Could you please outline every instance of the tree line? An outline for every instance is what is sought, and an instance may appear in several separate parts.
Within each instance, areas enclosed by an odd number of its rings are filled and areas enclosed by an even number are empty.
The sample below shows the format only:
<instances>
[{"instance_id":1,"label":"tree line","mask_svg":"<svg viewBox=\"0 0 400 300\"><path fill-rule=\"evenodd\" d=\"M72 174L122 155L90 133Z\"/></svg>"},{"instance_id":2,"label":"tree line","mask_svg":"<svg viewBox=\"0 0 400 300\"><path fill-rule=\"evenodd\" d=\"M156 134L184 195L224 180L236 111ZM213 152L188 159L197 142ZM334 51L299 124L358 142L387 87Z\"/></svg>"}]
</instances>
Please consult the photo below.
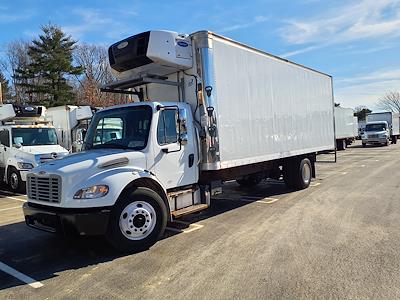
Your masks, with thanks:
<instances>
[{"instance_id":1,"label":"tree line","mask_svg":"<svg viewBox=\"0 0 400 300\"><path fill-rule=\"evenodd\" d=\"M115 80L108 62L107 49L102 46L78 42L68 35L57 25L49 24L41 27L41 32L38 37L31 41L17 40L7 44L4 59L0 61L0 81L2 85L3 102L24 103L31 103L48 107L71 104L76 105L90 105L96 107L102 107L128 102L127 95L104 93L100 93L100 86Z\"/></svg>"}]
</instances>

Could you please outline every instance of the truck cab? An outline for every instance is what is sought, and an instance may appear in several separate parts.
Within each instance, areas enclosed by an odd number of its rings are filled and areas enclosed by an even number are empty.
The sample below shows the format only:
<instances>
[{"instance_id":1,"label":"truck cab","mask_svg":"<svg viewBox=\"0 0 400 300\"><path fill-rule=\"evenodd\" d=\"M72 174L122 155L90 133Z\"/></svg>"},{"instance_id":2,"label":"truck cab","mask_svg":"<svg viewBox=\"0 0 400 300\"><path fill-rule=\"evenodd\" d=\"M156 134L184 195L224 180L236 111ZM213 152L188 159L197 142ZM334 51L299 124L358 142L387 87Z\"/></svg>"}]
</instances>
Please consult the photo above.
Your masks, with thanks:
<instances>
[{"instance_id":1,"label":"truck cab","mask_svg":"<svg viewBox=\"0 0 400 300\"><path fill-rule=\"evenodd\" d=\"M376 121L374 122L370 122L366 123L363 135L362 136L362 147L366 147L367 144L382 145L388 146L389 145L390 137L390 130L387 122L385 121Z\"/></svg>"},{"instance_id":2,"label":"truck cab","mask_svg":"<svg viewBox=\"0 0 400 300\"><path fill-rule=\"evenodd\" d=\"M37 115L34 117L30 114L35 108L19 107L17 111L19 110L18 114L13 116L13 107L7 105L0 107L0 110L9 110L12 117L7 117L7 121L3 121L0 127L0 168L3 180L13 192L24 192L26 183L26 174L32 169L44 163L64 156L68 154L67 150L58 145L58 141L54 127L46 122L42 123ZM21 112L21 110L28 110L28 115Z\"/></svg>"}]
</instances>

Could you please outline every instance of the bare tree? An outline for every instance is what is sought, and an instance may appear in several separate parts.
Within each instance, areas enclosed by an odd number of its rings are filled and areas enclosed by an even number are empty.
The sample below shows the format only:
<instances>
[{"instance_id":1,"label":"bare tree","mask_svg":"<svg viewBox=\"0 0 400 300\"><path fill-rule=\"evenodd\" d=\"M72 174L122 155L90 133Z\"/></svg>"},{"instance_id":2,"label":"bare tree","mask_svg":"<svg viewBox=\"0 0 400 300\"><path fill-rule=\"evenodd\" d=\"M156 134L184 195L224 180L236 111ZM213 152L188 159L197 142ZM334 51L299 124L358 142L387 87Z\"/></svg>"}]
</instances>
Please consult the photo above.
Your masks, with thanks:
<instances>
[{"instance_id":1,"label":"bare tree","mask_svg":"<svg viewBox=\"0 0 400 300\"><path fill-rule=\"evenodd\" d=\"M25 88L19 85L21 82L17 75L17 70L24 69L28 65L29 61L28 51L29 43L25 41L21 40L17 40L9 43L6 47L6 58L4 64L8 76L11 80L11 85L14 98L15 102L23 102L27 100L28 96L26 93Z\"/></svg>"},{"instance_id":2,"label":"bare tree","mask_svg":"<svg viewBox=\"0 0 400 300\"><path fill-rule=\"evenodd\" d=\"M380 109L385 110L391 111L393 112L400 113L400 92L396 91L392 91L390 92L389 92L378 101L377 105Z\"/></svg>"},{"instance_id":3,"label":"bare tree","mask_svg":"<svg viewBox=\"0 0 400 300\"><path fill-rule=\"evenodd\" d=\"M83 67L84 71L82 76L77 77L78 85L78 98L79 104L86 104L103 107L127 102L127 98L125 95L117 94L113 94L100 92L100 88L101 86L114 80L108 61L108 57L107 50L101 46L83 43L83 44L78 45L74 52L74 59L77 64Z\"/></svg>"}]
</instances>

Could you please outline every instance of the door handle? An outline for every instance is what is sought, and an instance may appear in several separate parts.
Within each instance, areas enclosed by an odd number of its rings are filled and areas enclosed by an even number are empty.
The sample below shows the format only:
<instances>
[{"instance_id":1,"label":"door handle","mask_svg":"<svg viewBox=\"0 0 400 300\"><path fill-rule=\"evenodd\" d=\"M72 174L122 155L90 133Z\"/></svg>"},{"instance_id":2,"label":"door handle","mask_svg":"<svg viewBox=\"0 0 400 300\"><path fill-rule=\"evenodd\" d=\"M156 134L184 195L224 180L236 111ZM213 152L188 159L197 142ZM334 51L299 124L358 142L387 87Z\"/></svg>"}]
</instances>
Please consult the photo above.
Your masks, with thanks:
<instances>
[{"instance_id":1,"label":"door handle","mask_svg":"<svg viewBox=\"0 0 400 300\"><path fill-rule=\"evenodd\" d=\"M194 162L194 154L190 154L188 158L189 162L189 168L191 168L193 166Z\"/></svg>"}]
</instances>

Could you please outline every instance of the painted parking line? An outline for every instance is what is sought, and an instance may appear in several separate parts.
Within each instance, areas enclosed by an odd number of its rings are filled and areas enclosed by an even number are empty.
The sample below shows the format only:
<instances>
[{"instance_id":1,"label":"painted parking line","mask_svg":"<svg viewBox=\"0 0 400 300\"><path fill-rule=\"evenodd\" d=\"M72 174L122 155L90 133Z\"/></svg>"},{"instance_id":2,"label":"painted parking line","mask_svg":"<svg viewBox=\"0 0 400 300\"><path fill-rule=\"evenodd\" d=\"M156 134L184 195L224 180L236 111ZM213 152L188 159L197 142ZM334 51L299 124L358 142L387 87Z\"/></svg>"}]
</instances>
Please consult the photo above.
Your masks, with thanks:
<instances>
[{"instance_id":1,"label":"painted parking line","mask_svg":"<svg viewBox=\"0 0 400 300\"><path fill-rule=\"evenodd\" d=\"M22 199L14 197L8 196L3 197L6 199L16 200L22 202L27 202L27 200Z\"/></svg>"},{"instance_id":2,"label":"painted parking line","mask_svg":"<svg viewBox=\"0 0 400 300\"><path fill-rule=\"evenodd\" d=\"M0 212L10 210L16 209L20 209L23 207L19 206L17 206L8 208L0 209Z\"/></svg>"},{"instance_id":3,"label":"painted parking line","mask_svg":"<svg viewBox=\"0 0 400 300\"><path fill-rule=\"evenodd\" d=\"M40 282L20 272L5 264L1 262L0 263L0 271L2 271L10 275L27 284L33 288L39 288L43 286L44 285Z\"/></svg>"},{"instance_id":4,"label":"painted parking line","mask_svg":"<svg viewBox=\"0 0 400 300\"><path fill-rule=\"evenodd\" d=\"M234 198L215 198L216 200L235 201L240 201L245 202L254 203L271 204L281 199L266 197L266 198L254 197L249 197L245 196L245 197L233 199ZM259 200L256 200L257 199Z\"/></svg>"},{"instance_id":5,"label":"painted parking line","mask_svg":"<svg viewBox=\"0 0 400 300\"><path fill-rule=\"evenodd\" d=\"M175 223L182 224L188 226L188 228L182 229L175 228L171 227L166 227L166 229L173 232L182 233L189 233L200 229L204 227L205 226L200 224L194 223L190 223L182 221L176 220L175 219L173 223Z\"/></svg>"},{"instance_id":6,"label":"painted parking line","mask_svg":"<svg viewBox=\"0 0 400 300\"><path fill-rule=\"evenodd\" d=\"M362 164L364 165L361 165L361 167L365 167L367 165Z\"/></svg>"},{"instance_id":7,"label":"painted parking line","mask_svg":"<svg viewBox=\"0 0 400 300\"><path fill-rule=\"evenodd\" d=\"M319 186L321 183L317 182L313 183L311 183L310 186L313 187Z\"/></svg>"}]
</instances>

